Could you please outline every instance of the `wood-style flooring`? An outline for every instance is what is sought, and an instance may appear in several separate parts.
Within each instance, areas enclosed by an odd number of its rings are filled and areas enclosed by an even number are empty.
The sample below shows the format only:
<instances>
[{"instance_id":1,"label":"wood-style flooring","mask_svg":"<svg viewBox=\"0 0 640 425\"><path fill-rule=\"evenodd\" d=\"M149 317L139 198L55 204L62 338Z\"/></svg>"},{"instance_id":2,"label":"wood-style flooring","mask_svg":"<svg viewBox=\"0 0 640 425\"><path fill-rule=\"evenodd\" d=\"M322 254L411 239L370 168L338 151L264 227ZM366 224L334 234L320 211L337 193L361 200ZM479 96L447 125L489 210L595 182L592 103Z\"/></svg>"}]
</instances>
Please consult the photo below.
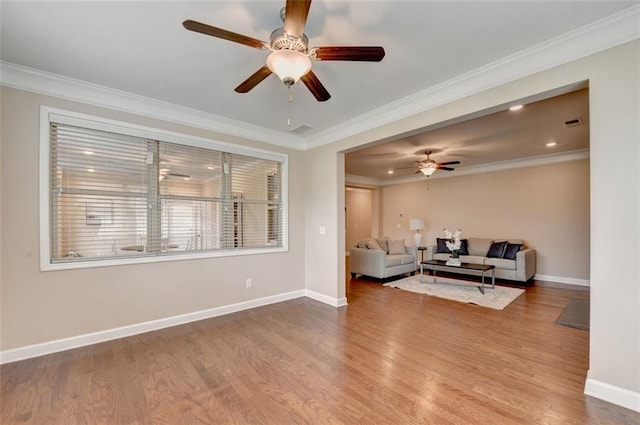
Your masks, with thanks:
<instances>
[{"instance_id":1,"label":"wood-style flooring","mask_svg":"<svg viewBox=\"0 0 640 425\"><path fill-rule=\"evenodd\" d=\"M502 312L384 287L379 283L356 278L348 283L349 306L337 309L307 298L302 298L185 325L1 366L0 424L22 424L408 424L640 424L640 414L582 394L588 363L589 332L557 325L554 321L570 298L589 298L589 289L539 282L528 285L525 292Z\"/></svg>"}]
</instances>

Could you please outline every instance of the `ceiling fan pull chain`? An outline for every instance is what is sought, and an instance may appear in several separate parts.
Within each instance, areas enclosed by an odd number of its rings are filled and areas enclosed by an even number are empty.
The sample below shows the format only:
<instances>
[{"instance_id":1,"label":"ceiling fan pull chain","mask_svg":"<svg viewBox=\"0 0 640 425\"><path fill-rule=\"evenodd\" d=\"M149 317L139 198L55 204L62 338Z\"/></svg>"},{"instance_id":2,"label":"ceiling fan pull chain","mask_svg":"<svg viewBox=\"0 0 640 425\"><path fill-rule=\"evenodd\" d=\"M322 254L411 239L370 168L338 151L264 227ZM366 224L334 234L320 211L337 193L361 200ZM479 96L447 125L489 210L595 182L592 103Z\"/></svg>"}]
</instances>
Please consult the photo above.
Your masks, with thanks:
<instances>
[{"instance_id":1,"label":"ceiling fan pull chain","mask_svg":"<svg viewBox=\"0 0 640 425\"><path fill-rule=\"evenodd\" d=\"M291 86L289 86L288 89L288 111L287 126L290 127L291 125L291 106L293 102L293 96L291 92Z\"/></svg>"}]
</instances>

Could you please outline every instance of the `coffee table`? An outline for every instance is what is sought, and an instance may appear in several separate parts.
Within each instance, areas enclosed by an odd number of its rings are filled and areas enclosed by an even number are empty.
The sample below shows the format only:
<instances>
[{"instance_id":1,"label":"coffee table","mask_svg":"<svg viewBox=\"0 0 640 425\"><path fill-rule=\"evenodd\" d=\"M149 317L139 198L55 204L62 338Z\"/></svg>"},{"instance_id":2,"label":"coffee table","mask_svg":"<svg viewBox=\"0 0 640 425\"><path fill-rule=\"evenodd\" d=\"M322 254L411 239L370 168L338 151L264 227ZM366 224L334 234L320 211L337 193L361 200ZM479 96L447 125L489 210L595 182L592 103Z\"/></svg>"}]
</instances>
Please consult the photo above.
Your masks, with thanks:
<instances>
[{"instance_id":1,"label":"coffee table","mask_svg":"<svg viewBox=\"0 0 640 425\"><path fill-rule=\"evenodd\" d=\"M462 263L459 265L447 265L447 262L442 260L427 260L420 262L420 281L422 283L424 267L433 271L434 283L437 283L436 274L437 270L444 270L444 268L452 268L481 271L482 280L481 285L477 287L484 296L485 293L485 272L491 270L492 285L492 289L495 289L495 265L488 265L468 263Z\"/></svg>"}]
</instances>

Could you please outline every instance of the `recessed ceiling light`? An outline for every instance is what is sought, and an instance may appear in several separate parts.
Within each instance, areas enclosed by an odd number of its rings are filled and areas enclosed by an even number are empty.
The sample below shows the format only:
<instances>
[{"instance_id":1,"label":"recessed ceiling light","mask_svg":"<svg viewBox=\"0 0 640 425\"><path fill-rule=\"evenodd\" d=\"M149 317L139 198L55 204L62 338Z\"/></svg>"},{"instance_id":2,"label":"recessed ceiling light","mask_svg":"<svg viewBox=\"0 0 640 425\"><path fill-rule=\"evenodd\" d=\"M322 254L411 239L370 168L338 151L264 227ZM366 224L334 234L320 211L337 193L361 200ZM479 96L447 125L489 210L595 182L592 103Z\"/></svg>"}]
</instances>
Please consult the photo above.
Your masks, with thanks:
<instances>
[{"instance_id":1,"label":"recessed ceiling light","mask_svg":"<svg viewBox=\"0 0 640 425\"><path fill-rule=\"evenodd\" d=\"M87 150L83 151L83 153L87 155L92 155L94 152Z\"/></svg>"},{"instance_id":2,"label":"recessed ceiling light","mask_svg":"<svg viewBox=\"0 0 640 425\"><path fill-rule=\"evenodd\" d=\"M189 181L191 179L188 177L184 177L185 182L186 181Z\"/></svg>"},{"instance_id":3,"label":"recessed ceiling light","mask_svg":"<svg viewBox=\"0 0 640 425\"><path fill-rule=\"evenodd\" d=\"M210 170L214 170L214 167L212 166L208 166L207 169Z\"/></svg>"},{"instance_id":4,"label":"recessed ceiling light","mask_svg":"<svg viewBox=\"0 0 640 425\"><path fill-rule=\"evenodd\" d=\"M547 143L546 142L545 146L550 148L551 147L555 147L557 144L557 142L553 141L551 141Z\"/></svg>"},{"instance_id":5,"label":"recessed ceiling light","mask_svg":"<svg viewBox=\"0 0 640 425\"><path fill-rule=\"evenodd\" d=\"M389 170L388 169L387 174L394 174L394 170Z\"/></svg>"},{"instance_id":6,"label":"recessed ceiling light","mask_svg":"<svg viewBox=\"0 0 640 425\"><path fill-rule=\"evenodd\" d=\"M523 108L523 105L514 105L509 108L510 111L517 111Z\"/></svg>"},{"instance_id":7,"label":"recessed ceiling light","mask_svg":"<svg viewBox=\"0 0 640 425\"><path fill-rule=\"evenodd\" d=\"M92 173L96 170L90 168L88 169L87 170L87 171Z\"/></svg>"}]
</instances>

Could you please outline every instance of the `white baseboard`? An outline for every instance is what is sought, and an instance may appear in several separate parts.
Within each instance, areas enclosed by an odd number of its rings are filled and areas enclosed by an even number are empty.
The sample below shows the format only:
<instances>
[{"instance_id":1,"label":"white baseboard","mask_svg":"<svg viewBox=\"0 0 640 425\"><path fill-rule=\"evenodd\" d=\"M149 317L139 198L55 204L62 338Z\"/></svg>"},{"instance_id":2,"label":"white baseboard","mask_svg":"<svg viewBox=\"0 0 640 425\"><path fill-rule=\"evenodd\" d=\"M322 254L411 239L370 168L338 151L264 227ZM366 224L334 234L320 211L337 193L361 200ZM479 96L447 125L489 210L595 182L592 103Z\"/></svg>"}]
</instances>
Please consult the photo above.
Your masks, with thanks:
<instances>
[{"instance_id":1,"label":"white baseboard","mask_svg":"<svg viewBox=\"0 0 640 425\"><path fill-rule=\"evenodd\" d=\"M587 395L592 396L637 412L640 412L640 393L631 391L626 389L602 382L588 377L589 373L588 372L584 392Z\"/></svg>"},{"instance_id":2,"label":"white baseboard","mask_svg":"<svg viewBox=\"0 0 640 425\"><path fill-rule=\"evenodd\" d=\"M297 298L308 296L305 289L289 292L266 297L180 315L121 327L47 342L8 350L0 351L0 364L8 363L80 347L147 332L223 315ZM337 301L325 303L338 307ZM319 299L312 296L310 298Z\"/></svg>"},{"instance_id":3,"label":"white baseboard","mask_svg":"<svg viewBox=\"0 0 640 425\"><path fill-rule=\"evenodd\" d=\"M347 300L345 297L341 298L336 298L327 296L323 294L307 289L305 291L305 296L306 296L320 302L330 305L334 307L341 307L347 305Z\"/></svg>"},{"instance_id":4,"label":"white baseboard","mask_svg":"<svg viewBox=\"0 0 640 425\"><path fill-rule=\"evenodd\" d=\"M8 350L0 351L0 364L8 363L98 343L170 327L245 310L305 296L335 307L347 306L346 298L335 298L305 289L285 293L229 305L199 311L107 330L61 339Z\"/></svg>"},{"instance_id":5,"label":"white baseboard","mask_svg":"<svg viewBox=\"0 0 640 425\"><path fill-rule=\"evenodd\" d=\"M534 277L535 280L549 281L551 282L567 284L583 286L590 286L590 280L573 278L564 277L548 275L536 274Z\"/></svg>"}]
</instances>

